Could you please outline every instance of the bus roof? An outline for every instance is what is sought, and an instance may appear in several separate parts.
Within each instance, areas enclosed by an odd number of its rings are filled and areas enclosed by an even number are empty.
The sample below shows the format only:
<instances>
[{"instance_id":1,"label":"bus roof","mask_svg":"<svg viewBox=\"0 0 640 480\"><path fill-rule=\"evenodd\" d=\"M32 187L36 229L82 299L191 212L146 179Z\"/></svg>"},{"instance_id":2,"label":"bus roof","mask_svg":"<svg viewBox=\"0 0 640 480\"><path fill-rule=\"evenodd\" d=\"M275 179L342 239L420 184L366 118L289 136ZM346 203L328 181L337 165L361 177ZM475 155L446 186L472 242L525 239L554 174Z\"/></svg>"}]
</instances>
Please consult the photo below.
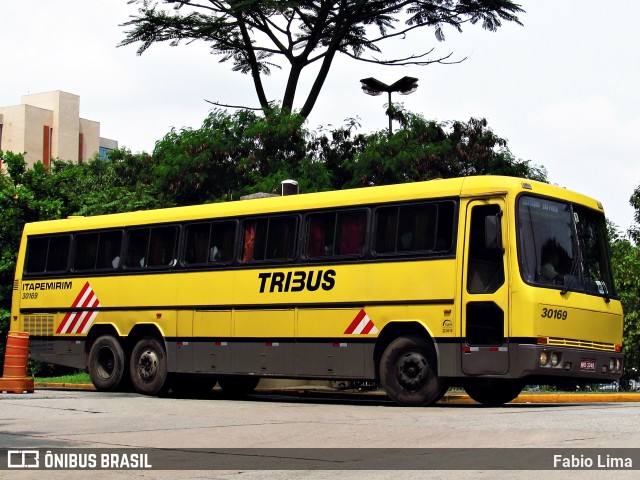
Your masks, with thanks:
<instances>
[{"instance_id":1,"label":"bus roof","mask_svg":"<svg viewBox=\"0 0 640 480\"><path fill-rule=\"evenodd\" d=\"M344 207L370 204L433 198L453 198L463 196L487 196L493 194L502 194L514 195L524 192L556 198L581 204L593 209L602 211L602 205L592 198L555 186L531 180L513 177L486 175L424 181L411 183L350 189L226 202L140 211L87 217L73 216L66 219L45 221L30 223L25 226L25 233L32 234L87 230L118 226L129 226L166 223L177 221L193 221L216 218L235 217L259 214L312 210L340 206Z\"/></svg>"}]
</instances>

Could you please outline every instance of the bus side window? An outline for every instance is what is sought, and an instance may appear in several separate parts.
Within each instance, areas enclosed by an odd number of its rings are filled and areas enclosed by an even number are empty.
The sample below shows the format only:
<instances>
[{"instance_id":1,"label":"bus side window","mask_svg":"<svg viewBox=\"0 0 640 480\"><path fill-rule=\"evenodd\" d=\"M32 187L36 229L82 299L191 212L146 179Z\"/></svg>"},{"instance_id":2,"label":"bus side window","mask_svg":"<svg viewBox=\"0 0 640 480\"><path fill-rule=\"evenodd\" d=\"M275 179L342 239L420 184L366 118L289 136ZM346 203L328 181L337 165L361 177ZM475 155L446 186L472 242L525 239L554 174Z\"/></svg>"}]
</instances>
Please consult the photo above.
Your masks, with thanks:
<instances>
[{"instance_id":1,"label":"bus side window","mask_svg":"<svg viewBox=\"0 0 640 480\"><path fill-rule=\"evenodd\" d=\"M362 211L356 212L347 212L338 214L337 231L337 243L335 253L337 255L360 255L364 252L364 248L366 228L366 212Z\"/></svg>"},{"instance_id":2,"label":"bus side window","mask_svg":"<svg viewBox=\"0 0 640 480\"><path fill-rule=\"evenodd\" d=\"M177 227L156 227L151 229L148 255L147 266L151 267L168 266L175 266L176 262L176 253L175 255L177 234L178 230Z\"/></svg>"},{"instance_id":3,"label":"bus side window","mask_svg":"<svg viewBox=\"0 0 640 480\"><path fill-rule=\"evenodd\" d=\"M228 263L233 259L236 230L236 222L218 222L213 224L208 251L208 262L223 262Z\"/></svg>"},{"instance_id":4,"label":"bus side window","mask_svg":"<svg viewBox=\"0 0 640 480\"><path fill-rule=\"evenodd\" d=\"M450 201L398 206L384 207L376 209L375 226L375 242L373 249L376 254L397 254L416 253L449 252L452 244L454 203Z\"/></svg>"},{"instance_id":5,"label":"bus side window","mask_svg":"<svg viewBox=\"0 0 640 480\"><path fill-rule=\"evenodd\" d=\"M323 213L321 214L315 214L307 216L307 233L306 256L310 258L325 257L323 256L333 255L333 245L335 233L335 225L336 213Z\"/></svg>"},{"instance_id":6,"label":"bus side window","mask_svg":"<svg viewBox=\"0 0 640 480\"><path fill-rule=\"evenodd\" d=\"M46 269L46 263L49 244L49 237L42 237L38 238L29 238L27 246L26 269L26 273L43 273Z\"/></svg>"},{"instance_id":7,"label":"bus side window","mask_svg":"<svg viewBox=\"0 0 640 480\"><path fill-rule=\"evenodd\" d=\"M242 262L245 263L253 261L276 260L283 260L293 258L295 254L295 248L297 232L297 217L288 217L264 218L261 219L245 221L244 226Z\"/></svg>"},{"instance_id":8,"label":"bus side window","mask_svg":"<svg viewBox=\"0 0 640 480\"><path fill-rule=\"evenodd\" d=\"M121 261L120 259L122 243L122 231L114 231L110 232L101 232L98 244L98 250L96 268L99 269L119 268Z\"/></svg>"},{"instance_id":9,"label":"bus side window","mask_svg":"<svg viewBox=\"0 0 640 480\"><path fill-rule=\"evenodd\" d=\"M211 227L210 222L205 224L197 224L189 225L185 228L186 232L186 243L184 260L186 264L202 264L206 263L208 254L207 250L209 243Z\"/></svg>"},{"instance_id":10,"label":"bus side window","mask_svg":"<svg viewBox=\"0 0 640 480\"><path fill-rule=\"evenodd\" d=\"M149 229L138 229L127 232L127 249L125 266L129 268L144 268L147 264L147 257L149 241Z\"/></svg>"},{"instance_id":11,"label":"bus side window","mask_svg":"<svg viewBox=\"0 0 640 480\"><path fill-rule=\"evenodd\" d=\"M96 264L99 236L96 232L91 234L78 234L75 238L75 251L73 265L73 269L77 271L90 270L96 268Z\"/></svg>"},{"instance_id":12,"label":"bus side window","mask_svg":"<svg viewBox=\"0 0 640 480\"><path fill-rule=\"evenodd\" d=\"M65 272L68 266L70 249L70 236L66 235L45 237L29 239L27 246L26 273Z\"/></svg>"}]
</instances>

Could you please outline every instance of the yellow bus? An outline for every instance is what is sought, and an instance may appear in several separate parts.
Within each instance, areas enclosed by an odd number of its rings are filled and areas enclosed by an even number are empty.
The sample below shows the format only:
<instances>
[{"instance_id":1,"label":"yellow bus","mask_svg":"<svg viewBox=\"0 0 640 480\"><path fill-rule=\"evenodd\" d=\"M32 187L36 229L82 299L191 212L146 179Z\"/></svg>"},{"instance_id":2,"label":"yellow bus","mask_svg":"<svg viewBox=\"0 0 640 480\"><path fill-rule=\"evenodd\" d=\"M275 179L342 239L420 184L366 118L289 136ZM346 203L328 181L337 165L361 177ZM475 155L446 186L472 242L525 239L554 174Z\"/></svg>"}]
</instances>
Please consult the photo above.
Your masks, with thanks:
<instances>
[{"instance_id":1,"label":"yellow bus","mask_svg":"<svg viewBox=\"0 0 640 480\"><path fill-rule=\"evenodd\" d=\"M604 213L601 204L591 198L547 184L511 177L481 176L298 195L32 223L25 226L17 261L10 330L30 332L30 355L36 360L87 369L97 390L117 390L131 384L139 393L155 395L167 389L210 390L217 382L224 391L239 394L253 391L260 378L291 378L380 382L390 398L402 405L430 405L441 399L449 386L462 386L473 399L485 405L499 405L515 399L526 384L561 384L565 382L610 382L621 376L623 312L612 281Z\"/></svg>"}]
</instances>

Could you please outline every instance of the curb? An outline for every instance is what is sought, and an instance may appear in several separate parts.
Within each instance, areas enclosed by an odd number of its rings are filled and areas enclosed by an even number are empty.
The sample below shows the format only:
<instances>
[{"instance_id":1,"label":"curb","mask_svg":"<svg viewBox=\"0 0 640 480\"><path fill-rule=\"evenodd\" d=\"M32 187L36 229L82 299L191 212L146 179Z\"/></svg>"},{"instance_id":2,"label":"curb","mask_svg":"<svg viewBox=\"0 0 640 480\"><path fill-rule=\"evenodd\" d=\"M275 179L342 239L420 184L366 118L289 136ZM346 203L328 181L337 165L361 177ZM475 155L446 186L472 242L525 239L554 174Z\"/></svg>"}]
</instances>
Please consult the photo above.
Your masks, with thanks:
<instances>
[{"instance_id":1,"label":"curb","mask_svg":"<svg viewBox=\"0 0 640 480\"><path fill-rule=\"evenodd\" d=\"M615 403L640 402L640 393L617 393L524 393L520 395L510 403L524 404L537 403L556 403L560 404L581 403ZM383 391L362 392L358 391L346 391L306 388L289 388L281 389L267 388L263 389L257 388L256 393L310 398L314 397L347 399L352 398L358 398L381 401L387 398ZM54 383L46 382L38 382L34 385L38 389L96 390L92 384ZM442 404L477 404L468 395L461 393L448 393L438 402Z\"/></svg>"}]
</instances>

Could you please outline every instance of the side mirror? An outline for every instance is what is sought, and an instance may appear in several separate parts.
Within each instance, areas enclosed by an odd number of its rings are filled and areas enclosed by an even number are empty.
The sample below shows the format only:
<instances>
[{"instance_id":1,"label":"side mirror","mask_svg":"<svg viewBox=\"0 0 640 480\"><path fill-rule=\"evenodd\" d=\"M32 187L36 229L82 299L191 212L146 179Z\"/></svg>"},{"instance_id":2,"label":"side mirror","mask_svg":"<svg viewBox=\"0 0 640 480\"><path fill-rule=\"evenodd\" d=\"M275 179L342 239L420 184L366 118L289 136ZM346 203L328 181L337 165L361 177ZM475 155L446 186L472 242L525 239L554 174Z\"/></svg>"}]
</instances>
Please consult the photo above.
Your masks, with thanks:
<instances>
[{"instance_id":1,"label":"side mirror","mask_svg":"<svg viewBox=\"0 0 640 480\"><path fill-rule=\"evenodd\" d=\"M498 212L497 214L485 217L485 248L489 250L498 250L503 251L503 249L501 222L502 212Z\"/></svg>"}]
</instances>

